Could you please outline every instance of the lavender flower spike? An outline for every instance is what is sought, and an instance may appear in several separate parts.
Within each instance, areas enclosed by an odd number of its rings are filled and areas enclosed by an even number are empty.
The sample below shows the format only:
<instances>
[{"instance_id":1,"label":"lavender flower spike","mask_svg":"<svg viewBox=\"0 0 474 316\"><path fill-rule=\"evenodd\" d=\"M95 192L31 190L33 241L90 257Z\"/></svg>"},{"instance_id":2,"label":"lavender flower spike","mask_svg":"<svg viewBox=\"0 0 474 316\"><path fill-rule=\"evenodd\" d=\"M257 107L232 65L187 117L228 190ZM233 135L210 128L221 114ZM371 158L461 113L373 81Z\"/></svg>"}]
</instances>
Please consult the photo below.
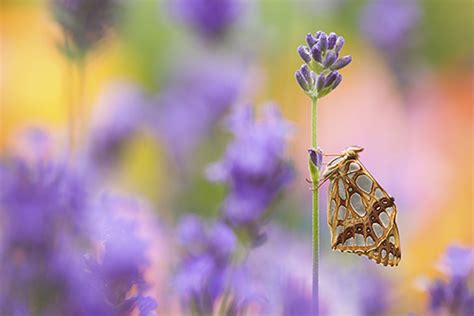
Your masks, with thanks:
<instances>
[{"instance_id":1,"label":"lavender flower spike","mask_svg":"<svg viewBox=\"0 0 474 316\"><path fill-rule=\"evenodd\" d=\"M306 40L308 47L302 45L298 47L298 52L302 58L311 70L310 74L314 73L311 77L317 80L308 80L303 73L296 75L298 83L307 94L312 97L322 97L328 94L332 91L340 84L342 77L338 74L329 75L334 71L341 69L348 65L352 61L352 57L349 55L339 58L339 54L344 44L344 38L333 32L328 36L323 32L318 31L314 37L310 34L306 35ZM327 76L330 76L328 81L323 81Z\"/></svg>"},{"instance_id":2,"label":"lavender flower spike","mask_svg":"<svg viewBox=\"0 0 474 316\"><path fill-rule=\"evenodd\" d=\"M228 147L222 160L210 166L207 172L209 179L226 183L231 190L223 206L224 217L231 226L238 229L245 229L254 241L260 237L260 227L263 223L263 216L269 205L276 197L286 187L293 177L293 171L285 157L286 140L290 129L289 123L283 119L275 106L266 106L263 110L261 121L256 122L252 107L247 106L236 109L230 121L231 129L235 138ZM253 148L249 152L247 148Z\"/></svg>"},{"instance_id":3,"label":"lavender flower spike","mask_svg":"<svg viewBox=\"0 0 474 316\"><path fill-rule=\"evenodd\" d=\"M196 30L203 38L207 39L216 40L221 38L228 32L231 27L240 18L245 2L246 1L240 0L173 0L172 3L174 10L179 17L194 30Z\"/></svg>"},{"instance_id":4,"label":"lavender flower spike","mask_svg":"<svg viewBox=\"0 0 474 316\"><path fill-rule=\"evenodd\" d=\"M470 282L474 276L474 249L455 245L447 248L445 254L438 265L440 269L447 277L447 281L439 279L434 281L428 289L429 299L429 309L437 315L445 314L466 316L474 314L474 292L470 286Z\"/></svg>"},{"instance_id":5,"label":"lavender flower spike","mask_svg":"<svg viewBox=\"0 0 474 316\"><path fill-rule=\"evenodd\" d=\"M218 299L224 294L229 272L230 260L236 246L237 241L236 237L230 228L225 224L218 222L207 228L200 218L190 215L181 219L178 228L178 233L180 237L180 245L183 250L183 255L179 269L175 281L175 285L185 310L198 311L202 314L211 314Z\"/></svg>"},{"instance_id":6,"label":"lavender flower spike","mask_svg":"<svg viewBox=\"0 0 474 316\"><path fill-rule=\"evenodd\" d=\"M386 55L390 57L396 56L406 49L409 44L412 43L413 34L421 18L420 1L400 0L379 0L377 1L369 1L363 10L360 19L360 26L363 33L370 41Z\"/></svg>"}]
</instances>

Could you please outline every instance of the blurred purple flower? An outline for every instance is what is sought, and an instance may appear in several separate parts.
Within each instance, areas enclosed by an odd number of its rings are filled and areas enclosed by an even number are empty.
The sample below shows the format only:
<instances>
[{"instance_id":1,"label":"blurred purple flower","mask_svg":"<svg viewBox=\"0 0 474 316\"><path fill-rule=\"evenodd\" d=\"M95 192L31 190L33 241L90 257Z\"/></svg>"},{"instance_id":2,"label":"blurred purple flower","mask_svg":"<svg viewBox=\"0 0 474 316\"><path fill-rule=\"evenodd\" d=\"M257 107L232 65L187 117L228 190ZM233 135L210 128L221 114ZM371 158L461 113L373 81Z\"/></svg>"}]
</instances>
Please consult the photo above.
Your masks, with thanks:
<instances>
[{"instance_id":1,"label":"blurred purple flower","mask_svg":"<svg viewBox=\"0 0 474 316\"><path fill-rule=\"evenodd\" d=\"M176 287L184 308L191 309L201 314L211 314L218 298L222 296L229 280L231 256L237 245L237 241L235 235L229 227L222 223L218 222L208 229L206 229L200 218L191 215L181 219L178 230L179 242L183 250L182 261L176 279Z\"/></svg>"},{"instance_id":2,"label":"blurred purple flower","mask_svg":"<svg viewBox=\"0 0 474 316\"><path fill-rule=\"evenodd\" d=\"M373 273L362 273L359 277L359 281L362 286L358 289L358 304L360 307L361 315L371 316L384 315L389 311L390 305L388 294L389 294L390 286L388 280L386 280Z\"/></svg>"},{"instance_id":3,"label":"blurred purple flower","mask_svg":"<svg viewBox=\"0 0 474 316\"><path fill-rule=\"evenodd\" d=\"M434 281L428 288L429 300L429 309L433 312L439 313L443 312L447 314L466 316L474 314L474 293L470 285L474 277L474 249L458 246L449 246L439 264L440 270L445 273L448 279L444 280L439 279Z\"/></svg>"},{"instance_id":4,"label":"blurred purple flower","mask_svg":"<svg viewBox=\"0 0 474 316\"><path fill-rule=\"evenodd\" d=\"M92 0L51 0L51 4L54 17L56 21L61 27L64 33L65 41L61 44L61 48L67 57L76 58L81 58L94 46L105 37L108 30L112 25L116 8L118 4L118 0L104 0L100 1Z\"/></svg>"},{"instance_id":5,"label":"blurred purple flower","mask_svg":"<svg viewBox=\"0 0 474 316\"><path fill-rule=\"evenodd\" d=\"M170 156L181 161L185 160L202 139L214 126L217 121L236 100L238 96L242 82L242 72L237 66L227 62L226 66L217 62L209 64L185 68L176 72L176 77L172 78L171 83L158 97L156 102L157 109L155 113L150 116L150 123L157 136L165 145Z\"/></svg>"},{"instance_id":6,"label":"blurred purple flower","mask_svg":"<svg viewBox=\"0 0 474 316\"><path fill-rule=\"evenodd\" d=\"M244 1L240 0L175 0L173 4L173 8L176 12L183 20L187 24L194 30L197 30L204 38L211 39L217 39L223 36L236 21L238 19L243 8Z\"/></svg>"},{"instance_id":7,"label":"blurred purple flower","mask_svg":"<svg viewBox=\"0 0 474 316\"><path fill-rule=\"evenodd\" d=\"M438 264L439 269L446 275L458 277L465 277L474 271L474 249L469 248L455 245L447 247L445 254Z\"/></svg>"},{"instance_id":8,"label":"blurred purple flower","mask_svg":"<svg viewBox=\"0 0 474 316\"><path fill-rule=\"evenodd\" d=\"M73 58L81 57L98 42L104 38L108 30L113 23L114 15L116 8L118 4L118 0L104 0L100 1L92 0L51 0L52 8L55 20L62 28L66 38L62 48L66 55Z\"/></svg>"},{"instance_id":9,"label":"blurred purple flower","mask_svg":"<svg viewBox=\"0 0 474 316\"><path fill-rule=\"evenodd\" d=\"M28 314L32 313L34 307L30 305L32 298L38 299L43 295L45 310L57 305L57 312L64 311L64 306L76 306L75 302L70 302L66 296L60 305L58 300L61 293L66 293L69 288L70 273L61 267L61 263L66 262L71 266L81 255L77 245L88 242L86 230L82 224L86 219L86 196L80 179L73 174L62 165L57 165L42 161L30 165L19 159L3 160L0 169L0 222L0 315L13 314L15 309L20 308Z\"/></svg>"},{"instance_id":10,"label":"blurred purple flower","mask_svg":"<svg viewBox=\"0 0 474 316\"><path fill-rule=\"evenodd\" d=\"M418 1L412 0L377 0L368 2L361 15L360 22L362 31L373 44L375 46L380 49L388 56L395 56L412 44L413 34L419 22L421 16Z\"/></svg>"},{"instance_id":11,"label":"blurred purple flower","mask_svg":"<svg viewBox=\"0 0 474 316\"><path fill-rule=\"evenodd\" d=\"M107 238L98 239L93 228L96 222L91 220L92 205L88 196L85 181L61 163L49 160L34 160L30 163L19 158L2 161L0 168L0 262L0 314L7 315L19 313L30 314L65 315L116 315L120 312L126 316L138 305L138 301L130 302L130 298L125 296L132 286L139 286L139 292L142 287L142 267L143 250L129 225L124 229L103 231ZM116 229L121 226L108 211L105 219ZM101 244L105 247L101 260L97 259L94 249ZM136 296L137 301L143 297ZM126 243L123 236L130 242Z\"/></svg>"},{"instance_id":12,"label":"blurred purple flower","mask_svg":"<svg viewBox=\"0 0 474 316\"><path fill-rule=\"evenodd\" d=\"M143 271L149 264L146 254L147 244L137 234L137 223L127 219L119 217L119 211L124 209L130 211L138 208L135 201L116 195L102 194L94 207L93 221L95 228L94 240L103 246L102 253L96 258L89 256L87 262L88 270L93 277L97 279L100 289L105 301L113 307L120 314L130 312L136 307L140 309L140 315L147 315L158 306L152 297L144 296L148 286L144 279ZM129 295L133 289L133 296Z\"/></svg>"},{"instance_id":13,"label":"blurred purple flower","mask_svg":"<svg viewBox=\"0 0 474 316\"><path fill-rule=\"evenodd\" d=\"M257 228L254 232L258 235L258 224L263 220L263 216L269 205L289 183L293 177L293 170L285 156L285 151L287 143L287 137L290 131L290 124L283 119L275 106L269 105L262 109L262 120L257 122L254 115L252 106L238 107L231 117L229 127L234 135L234 139L228 146L223 158L209 167L207 171L208 178L212 181L222 182L229 186L230 191L223 206L225 220L235 227L244 226Z\"/></svg>"},{"instance_id":14,"label":"blurred purple flower","mask_svg":"<svg viewBox=\"0 0 474 316\"><path fill-rule=\"evenodd\" d=\"M312 316L312 299L311 292L306 290L303 284L299 284L294 280L288 280L282 288L283 294L282 293L283 301L283 316Z\"/></svg>"},{"instance_id":15,"label":"blurred purple flower","mask_svg":"<svg viewBox=\"0 0 474 316\"><path fill-rule=\"evenodd\" d=\"M129 141L136 135L144 121L144 114L147 109L148 101L143 91L137 86L127 83L116 83L108 88L101 97L94 113L88 147L88 159L91 167L98 171L100 171L117 161L121 152Z\"/></svg>"}]
</instances>

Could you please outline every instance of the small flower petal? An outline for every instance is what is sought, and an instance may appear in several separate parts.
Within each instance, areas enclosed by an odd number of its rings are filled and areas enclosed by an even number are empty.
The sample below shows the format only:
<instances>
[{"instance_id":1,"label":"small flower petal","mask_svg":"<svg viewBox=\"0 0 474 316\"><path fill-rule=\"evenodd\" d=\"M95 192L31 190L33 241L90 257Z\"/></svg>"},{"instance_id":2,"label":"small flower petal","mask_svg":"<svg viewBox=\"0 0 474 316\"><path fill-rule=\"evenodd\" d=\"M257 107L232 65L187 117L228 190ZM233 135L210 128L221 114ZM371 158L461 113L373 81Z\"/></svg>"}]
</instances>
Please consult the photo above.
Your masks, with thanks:
<instances>
[{"instance_id":1,"label":"small flower petal","mask_svg":"<svg viewBox=\"0 0 474 316\"><path fill-rule=\"evenodd\" d=\"M337 55L337 54L331 51L330 50L327 54L323 64L326 67L330 67L336 60L338 56Z\"/></svg>"},{"instance_id":2,"label":"small flower petal","mask_svg":"<svg viewBox=\"0 0 474 316\"><path fill-rule=\"evenodd\" d=\"M306 43L307 43L309 48L313 47L316 43L317 42L316 40L311 33L308 33L306 37Z\"/></svg>"},{"instance_id":3,"label":"small flower petal","mask_svg":"<svg viewBox=\"0 0 474 316\"><path fill-rule=\"evenodd\" d=\"M337 36L334 32L331 32L329 36L328 37L328 49L330 49L330 50L334 48L338 37Z\"/></svg>"},{"instance_id":4,"label":"small flower petal","mask_svg":"<svg viewBox=\"0 0 474 316\"><path fill-rule=\"evenodd\" d=\"M332 71L327 77L325 81L324 87L330 87L335 81L338 77L338 75L339 75L337 71Z\"/></svg>"},{"instance_id":5,"label":"small flower petal","mask_svg":"<svg viewBox=\"0 0 474 316\"><path fill-rule=\"evenodd\" d=\"M324 75L322 74L320 74L317 79L316 83L316 87L318 92L322 90L324 88L325 82L326 80Z\"/></svg>"},{"instance_id":6,"label":"small flower petal","mask_svg":"<svg viewBox=\"0 0 474 316\"><path fill-rule=\"evenodd\" d=\"M345 43L344 37L340 36L339 36L336 42L335 47L335 52L338 53L340 52Z\"/></svg>"},{"instance_id":7,"label":"small flower petal","mask_svg":"<svg viewBox=\"0 0 474 316\"><path fill-rule=\"evenodd\" d=\"M300 69L300 71L304 78L306 82L310 85L312 85L312 83L311 70L310 70L308 65L307 64L303 64Z\"/></svg>"},{"instance_id":8,"label":"small flower petal","mask_svg":"<svg viewBox=\"0 0 474 316\"><path fill-rule=\"evenodd\" d=\"M322 32L319 39L319 43L321 51L325 51L326 50L328 46L327 37L326 33Z\"/></svg>"},{"instance_id":9,"label":"small flower petal","mask_svg":"<svg viewBox=\"0 0 474 316\"><path fill-rule=\"evenodd\" d=\"M336 61L330 68L334 70L342 69L343 68L349 64L352 60L352 58L350 55L346 55L348 56L345 56Z\"/></svg>"},{"instance_id":10,"label":"small flower petal","mask_svg":"<svg viewBox=\"0 0 474 316\"><path fill-rule=\"evenodd\" d=\"M309 91L309 87L308 84L305 79L303 75L300 71L296 71L295 76L296 79L301 88L305 91Z\"/></svg>"},{"instance_id":11,"label":"small flower petal","mask_svg":"<svg viewBox=\"0 0 474 316\"><path fill-rule=\"evenodd\" d=\"M322 61L322 56L320 48L318 47L319 45L319 43L312 47L312 49L311 53L314 60L321 63Z\"/></svg>"},{"instance_id":12,"label":"small flower petal","mask_svg":"<svg viewBox=\"0 0 474 316\"><path fill-rule=\"evenodd\" d=\"M332 86L332 90L333 90L341 83L342 79L342 75L338 74L338 75L334 82Z\"/></svg>"},{"instance_id":13,"label":"small flower petal","mask_svg":"<svg viewBox=\"0 0 474 316\"><path fill-rule=\"evenodd\" d=\"M311 56L307 47L302 45L300 46L299 46L297 50L300 56L303 60L305 63L309 63L311 60Z\"/></svg>"}]
</instances>

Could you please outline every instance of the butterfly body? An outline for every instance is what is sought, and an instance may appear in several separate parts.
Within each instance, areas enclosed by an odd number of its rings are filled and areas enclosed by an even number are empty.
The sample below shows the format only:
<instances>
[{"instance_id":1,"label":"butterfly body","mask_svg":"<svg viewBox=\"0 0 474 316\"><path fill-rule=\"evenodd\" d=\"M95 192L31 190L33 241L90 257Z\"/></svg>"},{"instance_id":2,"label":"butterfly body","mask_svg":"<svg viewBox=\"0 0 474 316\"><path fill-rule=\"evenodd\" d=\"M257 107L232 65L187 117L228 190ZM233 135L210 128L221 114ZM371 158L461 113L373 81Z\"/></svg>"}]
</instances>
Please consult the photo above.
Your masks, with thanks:
<instances>
[{"instance_id":1,"label":"butterfly body","mask_svg":"<svg viewBox=\"0 0 474 316\"><path fill-rule=\"evenodd\" d=\"M394 200L380 185L361 163L358 155L363 149L359 147L350 147L337 157L328 163L327 167L322 175L322 182L329 180L328 217L328 224L331 229L331 236L332 249L350 252L360 255L365 255L379 264L397 266L401 258L399 235L396 219L397 211Z\"/></svg>"}]
</instances>

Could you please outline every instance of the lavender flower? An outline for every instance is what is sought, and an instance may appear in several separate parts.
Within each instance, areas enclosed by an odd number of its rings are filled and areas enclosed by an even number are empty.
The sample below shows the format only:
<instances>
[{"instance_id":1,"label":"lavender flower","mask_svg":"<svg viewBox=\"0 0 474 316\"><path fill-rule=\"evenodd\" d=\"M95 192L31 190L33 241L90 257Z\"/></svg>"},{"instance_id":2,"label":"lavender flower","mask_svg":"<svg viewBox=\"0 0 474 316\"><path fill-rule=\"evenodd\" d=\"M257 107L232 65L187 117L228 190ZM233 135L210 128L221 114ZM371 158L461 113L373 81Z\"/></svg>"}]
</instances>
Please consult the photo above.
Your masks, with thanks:
<instances>
[{"instance_id":1,"label":"lavender flower","mask_svg":"<svg viewBox=\"0 0 474 316\"><path fill-rule=\"evenodd\" d=\"M67 57L80 58L89 50L105 37L106 33L113 23L114 15L114 11L118 3L117 0L104 0L100 1L92 0L52 0L52 8L55 20L61 26L66 38L62 48Z\"/></svg>"},{"instance_id":2,"label":"lavender flower","mask_svg":"<svg viewBox=\"0 0 474 316\"><path fill-rule=\"evenodd\" d=\"M158 97L156 104L158 108L155 113L150 115L150 123L156 135L165 145L170 157L181 162L186 159L203 138L215 125L218 120L236 100L240 91L242 80L242 73L237 67L228 61L225 67L220 63L216 61L210 64L191 67L176 72L176 76L172 79L171 83Z\"/></svg>"},{"instance_id":3,"label":"lavender flower","mask_svg":"<svg viewBox=\"0 0 474 316\"><path fill-rule=\"evenodd\" d=\"M306 37L307 46L302 45L297 48L298 53L305 63L301 67L295 74L296 80L305 93L312 97L322 97L328 94L336 88L342 80L342 76L336 71L343 68L352 61L352 57L348 55L340 58L339 57L340 52L344 44L344 38L333 33L326 35L326 33L318 31L315 35L309 33Z\"/></svg>"},{"instance_id":4,"label":"lavender flower","mask_svg":"<svg viewBox=\"0 0 474 316\"><path fill-rule=\"evenodd\" d=\"M283 307L283 316L293 316L297 315L302 316L308 316L312 315L312 301L311 292L306 290L303 284L299 284L294 280L289 279L284 286L282 286Z\"/></svg>"},{"instance_id":5,"label":"lavender flower","mask_svg":"<svg viewBox=\"0 0 474 316\"><path fill-rule=\"evenodd\" d=\"M131 227L117 219L111 211L101 208L103 220L108 223L107 230L96 230L91 228L98 221L91 221L93 207L87 193L85 180L79 177L63 164L52 160L33 159L30 164L20 158L4 160L0 167L0 218L2 218L0 233L0 315L33 314L60 315L128 315L135 309L141 309L141 315L148 315L153 306L149 298L142 295L144 289L143 274L143 250ZM99 259L95 250L102 244L103 252ZM133 287L138 293L134 296L129 295ZM97 238L100 231L105 238ZM124 241L125 235L128 242Z\"/></svg>"},{"instance_id":6,"label":"lavender flower","mask_svg":"<svg viewBox=\"0 0 474 316\"><path fill-rule=\"evenodd\" d=\"M178 14L193 30L197 30L205 39L217 39L223 36L235 22L238 18L242 10L243 2L242 0L177 0L173 5Z\"/></svg>"},{"instance_id":7,"label":"lavender flower","mask_svg":"<svg viewBox=\"0 0 474 316\"><path fill-rule=\"evenodd\" d=\"M120 218L120 210L132 211L138 208L135 201L117 195L103 194L97 201L92 215L95 228L95 241L100 242L103 248L103 252L97 259L92 256L87 257L87 269L91 276L96 279L103 298L114 310L120 314L131 312L136 307L142 316L149 315L157 306L156 300L148 296L144 296L149 287L144 279L143 271L149 264L146 254L147 246L143 239L137 237L137 223L124 218Z\"/></svg>"},{"instance_id":8,"label":"lavender flower","mask_svg":"<svg viewBox=\"0 0 474 316\"><path fill-rule=\"evenodd\" d=\"M118 83L109 87L101 97L94 113L89 141L88 152L88 159L92 167L96 170L100 171L116 162L128 141L134 137L144 122L144 114L149 101L141 90L137 86L127 83Z\"/></svg>"},{"instance_id":9,"label":"lavender flower","mask_svg":"<svg viewBox=\"0 0 474 316\"><path fill-rule=\"evenodd\" d=\"M230 278L230 263L231 257L236 247L236 238L233 232L227 225L218 222L208 229L205 228L204 224L198 217L192 216L186 216L180 221L178 231L179 241L183 251L182 261L176 279L176 287L180 296L184 308L188 310L192 309L199 314L212 314L217 299L223 295Z\"/></svg>"},{"instance_id":10,"label":"lavender flower","mask_svg":"<svg viewBox=\"0 0 474 316\"><path fill-rule=\"evenodd\" d=\"M412 36L418 24L420 17L420 9L417 1L409 0L377 0L368 2L361 15L361 27L362 31L373 44L387 55L392 56L396 56L411 44Z\"/></svg>"},{"instance_id":11,"label":"lavender flower","mask_svg":"<svg viewBox=\"0 0 474 316\"><path fill-rule=\"evenodd\" d=\"M262 109L262 121L256 122L254 116L253 109L249 106L237 108L230 120L230 129L234 135L234 140L229 144L222 160L210 166L207 172L209 180L226 183L229 187L230 191L223 207L225 219L234 227L246 227L250 229L254 238L258 238L260 233L258 228L269 205L276 197L289 183L293 176L293 171L285 157L286 140L290 129L289 123L282 118L276 107L268 105Z\"/></svg>"},{"instance_id":12,"label":"lavender flower","mask_svg":"<svg viewBox=\"0 0 474 316\"><path fill-rule=\"evenodd\" d=\"M49 311L64 312L70 307L77 306L73 297L61 297L70 287L70 273L60 267L66 262L72 267L81 265L76 258L81 258L79 244L88 242L85 228L81 225L86 219L85 208L86 204L85 193L79 179L63 166L40 162L30 165L21 159L4 160L0 168L0 215L1 220L0 240L0 314L15 314L20 311L29 314L36 309L41 313ZM31 306L32 298L37 300L44 296L42 306Z\"/></svg>"},{"instance_id":13,"label":"lavender flower","mask_svg":"<svg viewBox=\"0 0 474 316\"><path fill-rule=\"evenodd\" d=\"M469 284L472 280L474 276L474 250L472 249L459 246L449 246L439 264L440 270L445 273L448 278L446 281L439 279L434 281L430 286L428 290L429 296L429 309L433 312L439 313L442 312L448 314L465 316L474 314L474 293Z\"/></svg>"}]
</instances>

